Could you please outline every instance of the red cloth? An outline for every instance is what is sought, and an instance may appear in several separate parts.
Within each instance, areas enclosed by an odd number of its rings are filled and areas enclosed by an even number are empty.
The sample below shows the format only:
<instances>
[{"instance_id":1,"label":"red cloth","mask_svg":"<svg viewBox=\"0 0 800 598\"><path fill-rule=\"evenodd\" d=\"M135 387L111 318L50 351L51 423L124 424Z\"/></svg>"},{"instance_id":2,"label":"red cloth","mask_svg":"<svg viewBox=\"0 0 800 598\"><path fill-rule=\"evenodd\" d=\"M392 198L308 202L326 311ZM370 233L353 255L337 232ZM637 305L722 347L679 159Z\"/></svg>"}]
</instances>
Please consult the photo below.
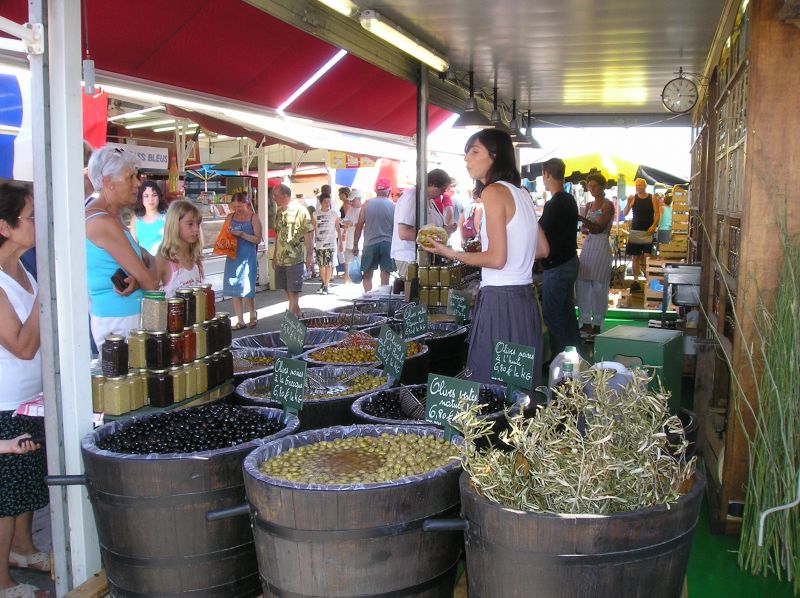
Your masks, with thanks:
<instances>
[{"instance_id":1,"label":"red cloth","mask_svg":"<svg viewBox=\"0 0 800 598\"><path fill-rule=\"evenodd\" d=\"M443 215L445 208L454 206L450 195L445 194L433 199L433 201L438 211Z\"/></svg>"},{"instance_id":2,"label":"red cloth","mask_svg":"<svg viewBox=\"0 0 800 598\"><path fill-rule=\"evenodd\" d=\"M107 112L108 100L108 94L104 92L100 92L93 95L82 94L83 132L83 138L93 149L97 149L107 144L107 132L108 116Z\"/></svg>"}]
</instances>

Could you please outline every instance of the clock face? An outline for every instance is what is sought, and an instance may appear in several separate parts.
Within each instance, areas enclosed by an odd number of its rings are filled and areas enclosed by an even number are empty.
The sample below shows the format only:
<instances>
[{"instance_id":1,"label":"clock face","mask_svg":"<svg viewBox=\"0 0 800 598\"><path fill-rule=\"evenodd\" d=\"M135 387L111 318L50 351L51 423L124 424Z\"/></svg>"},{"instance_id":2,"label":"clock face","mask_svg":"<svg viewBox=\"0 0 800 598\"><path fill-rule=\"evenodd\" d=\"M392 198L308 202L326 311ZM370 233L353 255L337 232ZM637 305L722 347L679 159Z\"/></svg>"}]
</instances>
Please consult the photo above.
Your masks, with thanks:
<instances>
[{"instance_id":1,"label":"clock face","mask_svg":"<svg viewBox=\"0 0 800 598\"><path fill-rule=\"evenodd\" d=\"M672 112L677 113L684 113L689 111L696 105L698 98L698 91L694 82L683 77L679 77L668 82L664 87L662 93L662 101L665 107Z\"/></svg>"}]
</instances>

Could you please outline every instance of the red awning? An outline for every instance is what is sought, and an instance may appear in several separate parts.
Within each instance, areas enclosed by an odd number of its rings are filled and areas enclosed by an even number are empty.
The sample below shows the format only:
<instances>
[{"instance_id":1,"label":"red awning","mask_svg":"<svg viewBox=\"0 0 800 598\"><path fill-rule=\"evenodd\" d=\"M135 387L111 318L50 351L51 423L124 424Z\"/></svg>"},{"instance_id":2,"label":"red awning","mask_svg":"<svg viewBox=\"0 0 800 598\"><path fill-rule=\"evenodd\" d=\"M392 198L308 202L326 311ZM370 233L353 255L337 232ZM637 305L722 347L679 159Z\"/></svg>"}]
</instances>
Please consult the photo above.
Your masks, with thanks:
<instances>
[{"instance_id":1,"label":"red awning","mask_svg":"<svg viewBox=\"0 0 800 598\"><path fill-rule=\"evenodd\" d=\"M304 82L336 53L338 49L240 0L139 0L130 6L115 0L92 0L88 2L88 46L97 69L272 108L279 106ZM292 114L359 128L409 136L416 133L416 86L351 55L347 55L286 110ZM17 22L27 22L27 2L23 0L0 0L0 14ZM431 105L429 112L429 127L432 131L450 115L449 111Z\"/></svg>"}]
</instances>

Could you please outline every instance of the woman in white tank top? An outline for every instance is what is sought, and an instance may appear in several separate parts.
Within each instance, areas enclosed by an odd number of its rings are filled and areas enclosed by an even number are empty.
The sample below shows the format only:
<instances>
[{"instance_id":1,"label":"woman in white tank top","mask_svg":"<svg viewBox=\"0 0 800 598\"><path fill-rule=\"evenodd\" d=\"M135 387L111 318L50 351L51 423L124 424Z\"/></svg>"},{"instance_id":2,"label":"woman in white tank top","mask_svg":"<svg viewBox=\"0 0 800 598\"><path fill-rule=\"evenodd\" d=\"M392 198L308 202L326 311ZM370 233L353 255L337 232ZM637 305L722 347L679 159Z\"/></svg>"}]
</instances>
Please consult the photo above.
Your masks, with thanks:
<instances>
[{"instance_id":1,"label":"woman in white tank top","mask_svg":"<svg viewBox=\"0 0 800 598\"><path fill-rule=\"evenodd\" d=\"M533 347L535 355L533 388L538 384L542 361L542 326L539 308L532 284L532 271L534 259L548 256L549 245L536 220L532 201L527 191L520 188L521 179L516 164L513 145L509 135L497 129L485 129L471 136L464 149L467 172L476 180L476 193L480 194L484 207L484 225L481 230L482 251L474 253L460 252L438 243L428 251L482 268L482 280L472 317L467 365L472 373L471 379L484 383L491 383L491 365L494 345L498 341L512 342Z\"/></svg>"}]
</instances>

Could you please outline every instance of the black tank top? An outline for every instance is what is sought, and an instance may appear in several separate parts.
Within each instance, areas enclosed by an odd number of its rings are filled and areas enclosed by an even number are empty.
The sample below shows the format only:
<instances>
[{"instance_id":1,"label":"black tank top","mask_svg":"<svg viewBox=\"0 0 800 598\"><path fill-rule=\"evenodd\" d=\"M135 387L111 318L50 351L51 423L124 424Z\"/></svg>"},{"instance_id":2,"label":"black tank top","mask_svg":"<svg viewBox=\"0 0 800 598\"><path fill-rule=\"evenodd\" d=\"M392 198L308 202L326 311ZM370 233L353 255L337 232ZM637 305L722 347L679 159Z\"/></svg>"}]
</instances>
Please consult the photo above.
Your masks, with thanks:
<instances>
[{"instance_id":1,"label":"black tank top","mask_svg":"<svg viewBox=\"0 0 800 598\"><path fill-rule=\"evenodd\" d=\"M654 222L654 210L653 206L652 195L648 194L646 198L636 196L633 205L633 218L631 228L633 230L646 231L651 228Z\"/></svg>"}]
</instances>

